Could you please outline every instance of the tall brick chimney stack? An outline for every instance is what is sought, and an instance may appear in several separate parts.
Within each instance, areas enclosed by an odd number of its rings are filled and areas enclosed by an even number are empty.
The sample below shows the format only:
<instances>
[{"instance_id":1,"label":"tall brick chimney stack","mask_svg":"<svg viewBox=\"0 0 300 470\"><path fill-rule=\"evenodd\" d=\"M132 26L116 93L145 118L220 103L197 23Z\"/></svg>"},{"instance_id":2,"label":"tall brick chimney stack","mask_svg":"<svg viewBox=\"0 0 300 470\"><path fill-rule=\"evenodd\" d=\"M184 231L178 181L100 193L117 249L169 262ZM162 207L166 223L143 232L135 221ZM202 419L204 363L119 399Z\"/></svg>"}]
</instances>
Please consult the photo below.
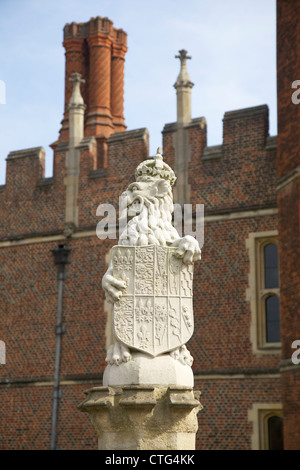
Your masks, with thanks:
<instances>
[{"instance_id":1,"label":"tall brick chimney stack","mask_svg":"<svg viewBox=\"0 0 300 470\"><path fill-rule=\"evenodd\" d=\"M85 23L76 23L66 24L64 28L64 42L66 60L65 71L65 108L59 140L64 141L69 141L69 113L68 106L72 92L72 85L69 80L74 72L80 73L85 82L81 84L81 93L86 107L84 133L86 137L92 136L96 137L97 141L102 145L111 134L126 130L123 107L124 97L124 62L127 49L127 35L123 30L114 28L112 21L107 18L96 17Z\"/></svg>"}]
</instances>

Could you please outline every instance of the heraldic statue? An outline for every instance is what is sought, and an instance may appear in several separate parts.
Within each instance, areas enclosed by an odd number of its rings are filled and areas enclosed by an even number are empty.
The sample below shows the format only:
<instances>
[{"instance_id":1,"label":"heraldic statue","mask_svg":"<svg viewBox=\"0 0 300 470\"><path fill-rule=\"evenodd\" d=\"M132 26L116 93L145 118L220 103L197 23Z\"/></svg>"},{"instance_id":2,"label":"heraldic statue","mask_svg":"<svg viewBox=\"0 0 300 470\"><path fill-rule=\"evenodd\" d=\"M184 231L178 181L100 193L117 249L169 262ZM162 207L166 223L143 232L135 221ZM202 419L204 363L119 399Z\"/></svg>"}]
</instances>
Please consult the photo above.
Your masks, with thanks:
<instances>
[{"instance_id":1,"label":"heraldic statue","mask_svg":"<svg viewBox=\"0 0 300 470\"><path fill-rule=\"evenodd\" d=\"M120 216L120 221L128 221L119 238L118 245L113 247L111 263L102 281L107 300L113 304L112 329L116 342L109 348L106 359L108 364L104 372L103 385L146 384L193 386L192 357L185 345L193 334L193 263L201 258L201 253L198 241L191 236L180 237L172 222L173 202L172 187L176 179L174 172L163 160L159 148L155 157L142 162L135 171L136 182L130 184L121 197L125 202L123 211Z\"/></svg>"}]
</instances>

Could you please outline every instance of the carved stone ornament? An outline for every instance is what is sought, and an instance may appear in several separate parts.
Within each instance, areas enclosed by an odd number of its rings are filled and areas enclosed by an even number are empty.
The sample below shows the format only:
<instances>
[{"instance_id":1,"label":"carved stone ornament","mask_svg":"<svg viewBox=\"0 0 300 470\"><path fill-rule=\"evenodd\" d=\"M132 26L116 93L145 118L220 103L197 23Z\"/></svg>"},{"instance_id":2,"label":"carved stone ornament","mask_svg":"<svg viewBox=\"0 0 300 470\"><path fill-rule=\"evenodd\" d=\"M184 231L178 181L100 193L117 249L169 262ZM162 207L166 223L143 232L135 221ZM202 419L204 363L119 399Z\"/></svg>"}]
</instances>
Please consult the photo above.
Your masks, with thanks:
<instances>
[{"instance_id":1,"label":"carved stone ornament","mask_svg":"<svg viewBox=\"0 0 300 470\"><path fill-rule=\"evenodd\" d=\"M66 238L70 238L76 230L76 227L74 223L72 222L66 222L64 225L64 235Z\"/></svg>"},{"instance_id":2,"label":"carved stone ornament","mask_svg":"<svg viewBox=\"0 0 300 470\"><path fill-rule=\"evenodd\" d=\"M114 305L113 312L113 327L116 338L122 343L132 349L139 350L152 356L156 356L184 345L191 337L194 329L192 291L193 281L193 264L184 264L182 260L175 256L176 248L153 245L146 246L115 246L112 250L112 262L113 276L117 279L124 281L126 286L122 296Z\"/></svg>"}]
</instances>

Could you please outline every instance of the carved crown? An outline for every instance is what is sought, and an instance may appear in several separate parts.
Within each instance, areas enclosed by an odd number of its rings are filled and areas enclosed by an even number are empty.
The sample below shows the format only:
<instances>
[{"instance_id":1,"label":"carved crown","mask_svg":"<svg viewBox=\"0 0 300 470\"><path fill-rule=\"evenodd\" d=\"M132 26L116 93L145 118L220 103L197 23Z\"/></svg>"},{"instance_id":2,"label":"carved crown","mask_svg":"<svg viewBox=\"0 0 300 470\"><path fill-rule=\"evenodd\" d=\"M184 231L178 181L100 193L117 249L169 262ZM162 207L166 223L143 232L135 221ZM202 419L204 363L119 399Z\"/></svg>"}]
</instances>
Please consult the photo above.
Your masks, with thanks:
<instances>
[{"instance_id":1,"label":"carved crown","mask_svg":"<svg viewBox=\"0 0 300 470\"><path fill-rule=\"evenodd\" d=\"M140 163L136 169L135 174L136 181L149 181L153 179L157 179L160 178L169 181L171 186L175 183L176 179L175 173L168 164L164 162L161 154L161 150L159 147L155 156Z\"/></svg>"}]
</instances>

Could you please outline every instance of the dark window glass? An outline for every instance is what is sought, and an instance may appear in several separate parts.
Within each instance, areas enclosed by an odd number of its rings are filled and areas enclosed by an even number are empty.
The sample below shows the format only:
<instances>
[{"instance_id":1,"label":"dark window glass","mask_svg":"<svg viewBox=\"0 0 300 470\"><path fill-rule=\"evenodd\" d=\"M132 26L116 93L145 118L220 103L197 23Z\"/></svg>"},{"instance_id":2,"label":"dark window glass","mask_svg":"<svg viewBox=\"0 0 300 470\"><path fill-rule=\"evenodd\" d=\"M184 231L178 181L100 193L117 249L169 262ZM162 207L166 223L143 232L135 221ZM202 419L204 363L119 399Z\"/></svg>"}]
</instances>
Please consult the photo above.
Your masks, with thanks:
<instances>
[{"instance_id":1,"label":"dark window glass","mask_svg":"<svg viewBox=\"0 0 300 470\"><path fill-rule=\"evenodd\" d=\"M273 295L266 298L265 302L266 322L266 342L280 342L280 314L279 297Z\"/></svg>"},{"instance_id":2,"label":"dark window glass","mask_svg":"<svg viewBox=\"0 0 300 470\"><path fill-rule=\"evenodd\" d=\"M283 450L283 433L282 418L278 416L273 416L268 419L268 428L269 446L269 450Z\"/></svg>"},{"instance_id":3,"label":"dark window glass","mask_svg":"<svg viewBox=\"0 0 300 470\"><path fill-rule=\"evenodd\" d=\"M265 279L265 288L279 288L278 271L278 248L276 244L271 243L264 247L264 257Z\"/></svg>"}]
</instances>

